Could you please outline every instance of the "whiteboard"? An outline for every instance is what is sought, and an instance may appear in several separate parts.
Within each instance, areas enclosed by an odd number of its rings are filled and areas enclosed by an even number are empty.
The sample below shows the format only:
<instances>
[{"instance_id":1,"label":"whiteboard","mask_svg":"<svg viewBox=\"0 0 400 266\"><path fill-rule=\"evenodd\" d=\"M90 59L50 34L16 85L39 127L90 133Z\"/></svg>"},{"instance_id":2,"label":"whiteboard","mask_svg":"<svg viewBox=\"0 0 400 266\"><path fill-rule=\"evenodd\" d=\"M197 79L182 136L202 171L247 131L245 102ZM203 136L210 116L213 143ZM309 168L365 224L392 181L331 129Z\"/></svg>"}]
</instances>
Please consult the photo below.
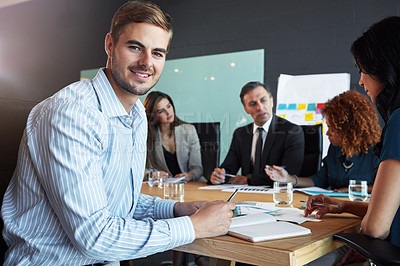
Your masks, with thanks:
<instances>
[{"instance_id":1,"label":"whiteboard","mask_svg":"<svg viewBox=\"0 0 400 266\"><path fill-rule=\"evenodd\" d=\"M299 125L312 125L322 123L323 125L323 157L325 157L330 143L328 138L326 135L327 127L325 122L323 119L321 110L327 100L331 99L337 95L350 89L350 74L346 73L339 73L337 74L324 74L302 75L293 75L281 74L278 81L276 114L279 116Z\"/></svg>"}]
</instances>

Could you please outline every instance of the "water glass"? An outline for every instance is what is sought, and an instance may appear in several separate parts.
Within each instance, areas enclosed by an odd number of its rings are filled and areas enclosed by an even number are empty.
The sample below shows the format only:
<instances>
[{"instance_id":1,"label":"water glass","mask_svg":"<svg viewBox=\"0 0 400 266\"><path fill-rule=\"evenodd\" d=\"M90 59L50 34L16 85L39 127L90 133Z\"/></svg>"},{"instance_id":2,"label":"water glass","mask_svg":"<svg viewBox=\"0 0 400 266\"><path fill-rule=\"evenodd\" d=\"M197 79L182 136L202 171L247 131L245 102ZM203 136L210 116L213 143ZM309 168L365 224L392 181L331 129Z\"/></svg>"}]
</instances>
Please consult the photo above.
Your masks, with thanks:
<instances>
[{"instance_id":1,"label":"water glass","mask_svg":"<svg viewBox=\"0 0 400 266\"><path fill-rule=\"evenodd\" d=\"M164 186L164 199L174 200L182 202L184 201L184 183L186 182L176 182L174 183L165 183Z\"/></svg>"},{"instance_id":2,"label":"water glass","mask_svg":"<svg viewBox=\"0 0 400 266\"><path fill-rule=\"evenodd\" d=\"M368 188L367 181L363 180L351 180L349 181L348 196L351 201L365 201L368 197Z\"/></svg>"},{"instance_id":3,"label":"water glass","mask_svg":"<svg viewBox=\"0 0 400 266\"><path fill-rule=\"evenodd\" d=\"M148 183L150 187L157 186L160 188L162 188L163 182L164 177L162 172L160 171L151 171L147 173L148 178Z\"/></svg>"},{"instance_id":4,"label":"water glass","mask_svg":"<svg viewBox=\"0 0 400 266\"><path fill-rule=\"evenodd\" d=\"M289 182L290 183L282 182L274 182L273 187L273 200L275 204L291 204L293 200L293 184Z\"/></svg>"}]
</instances>

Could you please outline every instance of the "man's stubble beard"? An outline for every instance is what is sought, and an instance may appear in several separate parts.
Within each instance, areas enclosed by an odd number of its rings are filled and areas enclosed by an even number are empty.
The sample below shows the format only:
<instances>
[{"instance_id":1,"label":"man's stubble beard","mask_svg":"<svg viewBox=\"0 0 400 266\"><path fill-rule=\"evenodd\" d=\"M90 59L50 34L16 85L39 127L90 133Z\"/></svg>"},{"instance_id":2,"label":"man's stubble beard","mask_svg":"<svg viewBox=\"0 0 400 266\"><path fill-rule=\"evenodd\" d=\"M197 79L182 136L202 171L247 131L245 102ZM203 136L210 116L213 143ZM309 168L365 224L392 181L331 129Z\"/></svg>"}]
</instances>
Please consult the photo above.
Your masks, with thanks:
<instances>
[{"instance_id":1,"label":"man's stubble beard","mask_svg":"<svg viewBox=\"0 0 400 266\"><path fill-rule=\"evenodd\" d=\"M111 59L111 68L110 66L112 76L119 87L125 91L138 96L144 95L154 87L157 83L160 77L156 80L155 80L154 84L150 86L151 87L145 89L141 89L141 90L136 87L134 87L124 80L122 76L119 74L124 72L123 70L118 63L118 58L116 61L114 56ZM138 66L134 67L130 66L132 67L128 67L128 70L133 71L140 71L151 72L152 77L154 75L154 71L149 71L149 69L142 67ZM140 84L146 83L144 82L138 81L139 85Z\"/></svg>"}]
</instances>

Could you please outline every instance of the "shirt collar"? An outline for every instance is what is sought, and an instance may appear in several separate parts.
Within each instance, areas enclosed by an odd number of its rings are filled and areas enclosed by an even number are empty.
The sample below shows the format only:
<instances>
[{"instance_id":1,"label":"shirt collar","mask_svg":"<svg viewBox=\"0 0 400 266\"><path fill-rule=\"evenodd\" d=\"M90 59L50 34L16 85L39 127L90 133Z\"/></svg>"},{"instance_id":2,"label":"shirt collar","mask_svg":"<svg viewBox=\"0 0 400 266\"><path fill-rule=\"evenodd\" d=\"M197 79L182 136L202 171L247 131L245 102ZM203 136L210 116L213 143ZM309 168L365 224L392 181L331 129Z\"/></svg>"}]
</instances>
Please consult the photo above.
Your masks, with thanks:
<instances>
[{"instance_id":1,"label":"shirt collar","mask_svg":"<svg viewBox=\"0 0 400 266\"><path fill-rule=\"evenodd\" d=\"M267 133L271 124L272 119L273 115L271 115L270 119L265 123L264 124L262 127L266 133ZM253 136L257 130L257 128L260 126L257 126L254 122L253 125Z\"/></svg>"},{"instance_id":2,"label":"shirt collar","mask_svg":"<svg viewBox=\"0 0 400 266\"><path fill-rule=\"evenodd\" d=\"M121 102L115 93L108 79L105 74L104 69L106 68L101 68L93 79L92 82L94 88L97 94L102 112L110 117L115 117L124 116L128 115ZM140 100L138 99L130 111L129 115L134 115L132 114L136 113L144 112L144 108Z\"/></svg>"}]
</instances>

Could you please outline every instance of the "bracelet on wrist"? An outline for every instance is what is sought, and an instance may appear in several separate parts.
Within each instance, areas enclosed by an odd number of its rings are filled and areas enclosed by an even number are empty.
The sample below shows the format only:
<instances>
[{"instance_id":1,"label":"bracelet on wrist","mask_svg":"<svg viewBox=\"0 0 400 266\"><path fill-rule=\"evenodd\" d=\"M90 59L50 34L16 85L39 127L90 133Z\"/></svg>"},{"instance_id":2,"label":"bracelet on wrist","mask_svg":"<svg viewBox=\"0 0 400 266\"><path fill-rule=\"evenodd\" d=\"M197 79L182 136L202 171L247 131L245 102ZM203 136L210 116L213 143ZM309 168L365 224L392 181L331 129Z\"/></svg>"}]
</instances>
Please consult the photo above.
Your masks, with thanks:
<instances>
[{"instance_id":1,"label":"bracelet on wrist","mask_svg":"<svg viewBox=\"0 0 400 266\"><path fill-rule=\"evenodd\" d=\"M298 183L298 176L296 175L292 175L295 177L296 181L294 185L292 186L295 187L296 187Z\"/></svg>"}]
</instances>

